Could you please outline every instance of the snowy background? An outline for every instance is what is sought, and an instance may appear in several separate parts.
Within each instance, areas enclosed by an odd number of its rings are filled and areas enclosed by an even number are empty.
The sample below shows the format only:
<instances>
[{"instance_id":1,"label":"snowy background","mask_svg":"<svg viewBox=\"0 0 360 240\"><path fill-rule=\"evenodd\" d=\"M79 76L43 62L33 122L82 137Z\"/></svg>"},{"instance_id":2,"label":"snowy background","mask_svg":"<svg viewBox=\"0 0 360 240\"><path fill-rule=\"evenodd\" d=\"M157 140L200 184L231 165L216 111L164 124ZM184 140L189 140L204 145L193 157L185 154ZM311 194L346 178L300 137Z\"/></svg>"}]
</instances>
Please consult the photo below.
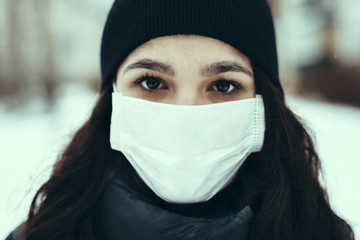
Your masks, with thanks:
<instances>
[{"instance_id":1,"label":"snowy background","mask_svg":"<svg viewBox=\"0 0 360 240\"><path fill-rule=\"evenodd\" d=\"M69 141L74 132L81 126L88 117L96 99L100 76L99 58L101 35L106 15L114 0L64 0L60 1L38 0L0 0L0 189L0 239L4 239L8 233L26 218L31 201L38 188L48 179L53 165L58 155ZM328 190L332 207L339 215L350 223L356 232L356 236L360 238L360 137L360 27L360 0L343 0L339 1L317 0L268 0L271 4L275 21L281 78L287 97L288 104L304 121L313 134L319 154L322 160L324 173L324 184ZM320 99L335 100L317 89L304 89L300 68L310 65L315 66L325 55L336 64L324 72L339 71L335 80L330 83L327 75L323 75L323 87L333 84L332 91L336 92L337 100L353 98L348 104L330 103ZM348 71L347 78L342 75ZM303 96L312 96L311 100Z\"/></svg>"},{"instance_id":2,"label":"snowy background","mask_svg":"<svg viewBox=\"0 0 360 240\"><path fill-rule=\"evenodd\" d=\"M67 85L61 88L54 108L50 111L46 111L46 106L40 101L32 100L27 105L16 111L8 112L5 107L0 105L0 186L1 190L0 205L0 239L4 239L8 233L26 218L32 198L39 187L49 176L53 164L57 156L71 137L74 132L87 118L95 102L96 94L81 85ZM304 119L316 138L316 144L323 164L325 181L330 197L331 203L336 212L353 226L357 236L360 236L360 209L359 205L360 193L359 189L360 179L360 109L342 105L336 105L323 102L296 97L288 96L288 103L295 112Z\"/></svg>"}]
</instances>

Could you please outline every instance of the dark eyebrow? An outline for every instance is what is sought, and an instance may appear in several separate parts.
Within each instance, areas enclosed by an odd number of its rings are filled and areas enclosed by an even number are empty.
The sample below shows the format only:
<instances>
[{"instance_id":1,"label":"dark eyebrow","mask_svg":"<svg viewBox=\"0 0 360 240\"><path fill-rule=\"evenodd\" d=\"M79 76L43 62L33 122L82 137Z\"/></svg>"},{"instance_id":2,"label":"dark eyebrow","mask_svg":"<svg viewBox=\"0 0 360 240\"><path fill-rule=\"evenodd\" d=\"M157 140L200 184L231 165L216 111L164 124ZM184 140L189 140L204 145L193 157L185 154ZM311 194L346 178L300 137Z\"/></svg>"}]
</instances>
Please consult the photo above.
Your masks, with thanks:
<instances>
[{"instance_id":1,"label":"dark eyebrow","mask_svg":"<svg viewBox=\"0 0 360 240\"><path fill-rule=\"evenodd\" d=\"M170 65L153 60L149 59L142 59L128 66L127 67L124 72L125 73L129 70L139 68L143 68L159 72L172 76L175 76L175 72L171 67Z\"/></svg>"},{"instance_id":2,"label":"dark eyebrow","mask_svg":"<svg viewBox=\"0 0 360 240\"><path fill-rule=\"evenodd\" d=\"M222 61L218 62L212 63L204 67L201 71L201 75L207 77L218 74L232 71L233 72L242 72L250 76L253 76L253 73L248 69L239 63L234 61ZM153 60L149 59L142 59L138 61L127 66L124 72L124 74L131 69L142 68L163 73L173 77L176 75L174 70L170 65Z\"/></svg>"},{"instance_id":3,"label":"dark eyebrow","mask_svg":"<svg viewBox=\"0 0 360 240\"><path fill-rule=\"evenodd\" d=\"M248 69L241 64L237 62L231 61L222 61L220 62L216 62L211 64L207 66L201 70L201 74L204 76L210 76L222 73L231 71L232 72L242 72L250 76L253 76L253 73Z\"/></svg>"}]
</instances>

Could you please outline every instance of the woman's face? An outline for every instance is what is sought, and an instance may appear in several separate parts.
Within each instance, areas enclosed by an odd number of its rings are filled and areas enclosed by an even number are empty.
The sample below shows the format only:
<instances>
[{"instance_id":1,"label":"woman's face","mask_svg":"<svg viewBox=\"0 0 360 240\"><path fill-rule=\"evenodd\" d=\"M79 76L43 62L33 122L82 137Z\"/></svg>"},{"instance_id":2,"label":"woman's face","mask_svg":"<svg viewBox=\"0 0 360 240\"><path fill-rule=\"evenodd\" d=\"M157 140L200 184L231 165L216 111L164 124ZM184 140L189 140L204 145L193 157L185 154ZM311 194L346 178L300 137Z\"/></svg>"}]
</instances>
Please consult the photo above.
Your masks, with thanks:
<instances>
[{"instance_id":1,"label":"woman's face","mask_svg":"<svg viewBox=\"0 0 360 240\"><path fill-rule=\"evenodd\" d=\"M138 98L161 103L184 105L199 105L223 102L251 98L255 96L255 86L252 67L249 58L231 46L221 41L211 38L192 35L177 35L156 38L145 43L137 48L123 61L118 70L116 82L117 90L127 96Z\"/></svg>"}]
</instances>

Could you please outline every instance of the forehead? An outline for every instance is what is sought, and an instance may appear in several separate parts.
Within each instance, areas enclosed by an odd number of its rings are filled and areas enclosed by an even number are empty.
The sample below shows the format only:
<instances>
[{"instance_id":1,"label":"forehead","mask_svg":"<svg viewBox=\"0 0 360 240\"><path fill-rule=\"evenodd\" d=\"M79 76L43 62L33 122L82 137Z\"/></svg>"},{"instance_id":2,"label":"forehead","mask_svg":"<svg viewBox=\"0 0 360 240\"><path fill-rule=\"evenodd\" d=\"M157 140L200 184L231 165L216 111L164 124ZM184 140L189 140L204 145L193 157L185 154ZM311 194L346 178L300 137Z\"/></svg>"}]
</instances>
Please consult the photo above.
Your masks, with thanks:
<instances>
[{"instance_id":1,"label":"forehead","mask_svg":"<svg viewBox=\"0 0 360 240\"><path fill-rule=\"evenodd\" d=\"M192 59L203 62L206 61L220 61L237 60L249 66L251 66L249 58L235 48L228 44L216 39L208 37L195 35L175 35L169 36L159 37L146 42L138 47L127 56L122 65L124 65L135 59L142 58L150 58L168 61L171 63L174 61L182 61L183 58Z\"/></svg>"}]
</instances>

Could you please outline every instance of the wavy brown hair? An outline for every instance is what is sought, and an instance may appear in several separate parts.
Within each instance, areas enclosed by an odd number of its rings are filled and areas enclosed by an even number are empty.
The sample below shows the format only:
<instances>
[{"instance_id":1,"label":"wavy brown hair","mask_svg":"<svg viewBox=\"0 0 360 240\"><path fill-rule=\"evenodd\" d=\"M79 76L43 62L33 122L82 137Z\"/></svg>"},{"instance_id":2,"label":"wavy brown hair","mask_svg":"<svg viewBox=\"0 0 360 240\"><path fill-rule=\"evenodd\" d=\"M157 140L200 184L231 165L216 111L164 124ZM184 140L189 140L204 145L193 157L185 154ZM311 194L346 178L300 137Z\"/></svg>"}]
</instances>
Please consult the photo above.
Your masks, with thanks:
<instances>
[{"instance_id":1,"label":"wavy brown hair","mask_svg":"<svg viewBox=\"0 0 360 240\"><path fill-rule=\"evenodd\" d=\"M250 232L250 240L310 239L315 240L333 239L354 240L354 235L350 226L342 219L335 214L330 207L326 192L319 183L320 161L314 149L312 140L299 120L285 104L283 93L271 83L268 78L258 67L254 66L255 79L257 91L262 93L265 107L266 127L264 147L260 153L252 154L237 174L242 189L247 187L248 191L238 191L242 199L252 199L254 211L256 216ZM94 224L99 200L109 179L120 171L134 171L122 154L111 149L109 141L111 110L111 97L112 89L110 84L103 90L89 119L76 133L67 147L56 163L50 178L37 192L32 202L26 225L24 236L26 240L77 239L94 239Z\"/></svg>"}]
</instances>

